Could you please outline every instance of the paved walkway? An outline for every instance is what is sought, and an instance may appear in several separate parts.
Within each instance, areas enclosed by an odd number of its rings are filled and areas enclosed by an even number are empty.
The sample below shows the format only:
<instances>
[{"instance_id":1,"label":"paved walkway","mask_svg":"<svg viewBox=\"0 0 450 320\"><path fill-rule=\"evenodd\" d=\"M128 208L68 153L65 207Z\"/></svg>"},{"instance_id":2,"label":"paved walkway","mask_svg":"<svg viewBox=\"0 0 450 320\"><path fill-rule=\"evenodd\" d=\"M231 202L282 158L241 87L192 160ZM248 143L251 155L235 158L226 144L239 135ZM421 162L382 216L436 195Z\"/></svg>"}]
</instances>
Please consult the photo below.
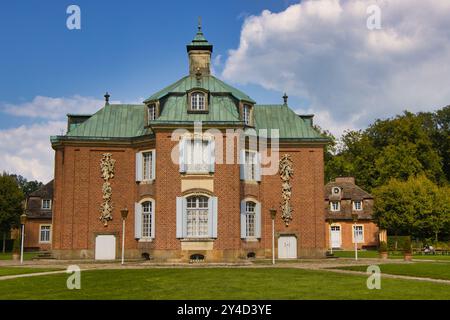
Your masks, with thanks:
<instances>
[{"instance_id":1,"label":"paved walkway","mask_svg":"<svg viewBox=\"0 0 450 320\"><path fill-rule=\"evenodd\" d=\"M122 266L119 262L101 263L93 261L80 260L76 261L64 261L58 260L46 261L42 260L38 261L25 261L22 265L14 261L0 261L0 267L9 267L44 268L56 268L61 267L63 270L14 275L0 276L0 281L19 278L39 276L66 273L66 268L70 265L78 265L82 271L90 270L135 269L168 268L226 268L293 268L322 271L346 274L361 275L367 276L367 273L363 272L349 270L333 269L334 268L359 265L400 264L410 264L415 262L405 262L401 260L387 260L363 258L357 261L350 259L341 258L339 259L306 259L293 262L288 262L278 261L274 266L268 261L253 263L249 262L237 263L200 263L196 264L182 263L161 263L137 261L127 262ZM380 275L385 278L424 281L437 283L450 284L450 280L436 279L401 275L385 274Z\"/></svg>"}]
</instances>

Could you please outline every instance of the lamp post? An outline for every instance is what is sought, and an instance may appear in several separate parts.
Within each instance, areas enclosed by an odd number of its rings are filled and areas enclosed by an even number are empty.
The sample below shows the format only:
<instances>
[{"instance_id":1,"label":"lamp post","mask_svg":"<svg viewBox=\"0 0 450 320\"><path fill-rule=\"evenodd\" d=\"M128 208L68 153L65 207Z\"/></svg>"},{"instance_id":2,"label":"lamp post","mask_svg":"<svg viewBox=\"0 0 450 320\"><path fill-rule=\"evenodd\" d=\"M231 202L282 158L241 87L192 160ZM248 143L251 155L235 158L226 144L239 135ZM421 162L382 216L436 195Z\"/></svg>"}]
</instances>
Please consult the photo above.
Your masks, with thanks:
<instances>
[{"instance_id":1,"label":"lamp post","mask_svg":"<svg viewBox=\"0 0 450 320\"><path fill-rule=\"evenodd\" d=\"M21 230L21 248L20 259L20 263L23 264L24 243L25 229L25 225L27 218L26 214L24 213L20 216Z\"/></svg>"},{"instance_id":2,"label":"lamp post","mask_svg":"<svg viewBox=\"0 0 450 320\"><path fill-rule=\"evenodd\" d=\"M272 222L272 264L275 264L275 225L276 209L272 208L269 210L271 216Z\"/></svg>"},{"instance_id":3,"label":"lamp post","mask_svg":"<svg viewBox=\"0 0 450 320\"><path fill-rule=\"evenodd\" d=\"M126 207L119 212L121 212L122 222L122 249L121 260L121 264L124 265L124 261L125 245L125 221L128 215L128 210Z\"/></svg>"},{"instance_id":4,"label":"lamp post","mask_svg":"<svg viewBox=\"0 0 450 320\"><path fill-rule=\"evenodd\" d=\"M352 219L354 223L353 228L353 235L355 251L355 260L358 260L357 240L356 228L356 224L358 219L358 214L356 213L352 213Z\"/></svg>"}]
</instances>

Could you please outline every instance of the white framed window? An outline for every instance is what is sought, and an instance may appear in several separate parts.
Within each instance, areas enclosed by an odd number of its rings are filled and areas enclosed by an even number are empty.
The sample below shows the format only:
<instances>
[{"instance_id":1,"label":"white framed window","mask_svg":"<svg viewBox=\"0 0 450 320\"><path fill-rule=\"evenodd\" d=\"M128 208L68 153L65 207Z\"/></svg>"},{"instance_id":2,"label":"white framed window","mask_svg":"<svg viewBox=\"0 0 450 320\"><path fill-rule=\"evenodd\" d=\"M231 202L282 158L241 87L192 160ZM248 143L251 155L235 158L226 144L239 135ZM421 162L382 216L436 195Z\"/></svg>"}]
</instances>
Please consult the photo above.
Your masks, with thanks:
<instances>
[{"instance_id":1,"label":"white framed window","mask_svg":"<svg viewBox=\"0 0 450 320\"><path fill-rule=\"evenodd\" d=\"M52 202L51 199L42 199L42 209L49 210L51 209Z\"/></svg>"},{"instance_id":2,"label":"white framed window","mask_svg":"<svg viewBox=\"0 0 450 320\"><path fill-rule=\"evenodd\" d=\"M142 152L143 173L143 179L144 181L153 180L153 169L152 171L153 163L153 152L149 151L150 152Z\"/></svg>"},{"instance_id":3,"label":"white framed window","mask_svg":"<svg viewBox=\"0 0 450 320\"><path fill-rule=\"evenodd\" d=\"M358 200L354 201L353 202L353 210L358 211L362 211L363 207L362 206L362 201Z\"/></svg>"},{"instance_id":4,"label":"white framed window","mask_svg":"<svg viewBox=\"0 0 450 320\"><path fill-rule=\"evenodd\" d=\"M152 217L153 213L153 202L150 201L146 201L141 204L142 210L142 238L153 238L152 231L152 225L153 221Z\"/></svg>"},{"instance_id":5,"label":"white framed window","mask_svg":"<svg viewBox=\"0 0 450 320\"><path fill-rule=\"evenodd\" d=\"M199 111L206 110L205 101L205 93L201 92L193 92L191 95L191 110Z\"/></svg>"},{"instance_id":6,"label":"white framed window","mask_svg":"<svg viewBox=\"0 0 450 320\"><path fill-rule=\"evenodd\" d=\"M249 150L245 151L245 159L246 175L245 180L253 181L256 180L256 171L257 157L257 153L254 151L247 151Z\"/></svg>"},{"instance_id":7,"label":"white framed window","mask_svg":"<svg viewBox=\"0 0 450 320\"><path fill-rule=\"evenodd\" d=\"M255 200L251 199L246 199L241 201L241 238L246 239L253 239L261 237L261 207L260 203Z\"/></svg>"},{"instance_id":8,"label":"white framed window","mask_svg":"<svg viewBox=\"0 0 450 320\"><path fill-rule=\"evenodd\" d=\"M255 210L256 205L254 202L248 201L246 203L246 209L245 213L246 217L246 237L255 237Z\"/></svg>"},{"instance_id":9,"label":"white framed window","mask_svg":"<svg viewBox=\"0 0 450 320\"><path fill-rule=\"evenodd\" d=\"M156 119L156 104L150 104L148 107L148 121L152 121Z\"/></svg>"},{"instance_id":10,"label":"white framed window","mask_svg":"<svg viewBox=\"0 0 450 320\"><path fill-rule=\"evenodd\" d=\"M363 243L364 241L364 230L363 225L354 225L352 226L353 230L353 243Z\"/></svg>"},{"instance_id":11,"label":"white framed window","mask_svg":"<svg viewBox=\"0 0 450 320\"><path fill-rule=\"evenodd\" d=\"M334 212L340 211L340 201L331 201L330 204L330 210Z\"/></svg>"},{"instance_id":12,"label":"white framed window","mask_svg":"<svg viewBox=\"0 0 450 320\"><path fill-rule=\"evenodd\" d=\"M140 182L153 181L156 177L156 150L147 150L136 153L136 181Z\"/></svg>"},{"instance_id":13,"label":"white framed window","mask_svg":"<svg viewBox=\"0 0 450 320\"><path fill-rule=\"evenodd\" d=\"M207 237L209 233L208 232L208 218L209 214L208 197L204 196L191 196L186 199L187 203L186 212L186 228L187 232L186 235L188 238Z\"/></svg>"},{"instance_id":14,"label":"white framed window","mask_svg":"<svg viewBox=\"0 0 450 320\"><path fill-rule=\"evenodd\" d=\"M245 125L250 125L251 123L251 106L246 104L244 104L243 107L243 118Z\"/></svg>"},{"instance_id":15,"label":"white framed window","mask_svg":"<svg viewBox=\"0 0 450 320\"><path fill-rule=\"evenodd\" d=\"M149 198L145 198L139 202L135 203L135 216L134 214L135 222L135 238L141 241L150 241L155 238L155 203L154 199Z\"/></svg>"},{"instance_id":16,"label":"white framed window","mask_svg":"<svg viewBox=\"0 0 450 320\"><path fill-rule=\"evenodd\" d=\"M42 243L50 243L51 241L51 225L40 225L40 231L39 242Z\"/></svg>"},{"instance_id":17,"label":"white framed window","mask_svg":"<svg viewBox=\"0 0 450 320\"><path fill-rule=\"evenodd\" d=\"M214 172L215 160L215 144L213 139L205 138L206 139L198 138L185 138L180 141L180 172L193 173L207 173Z\"/></svg>"},{"instance_id":18,"label":"white framed window","mask_svg":"<svg viewBox=\"0 0 450 320\"><path fill-rule=\"evenodd\" d=\"M217 197L211 196L204 194L195 194L176 198L176 237L181 239L186 238L190 238L194 239L199 238L208 239L217 238L218 206L218 201Z\"/></svg>"}]
</instances>

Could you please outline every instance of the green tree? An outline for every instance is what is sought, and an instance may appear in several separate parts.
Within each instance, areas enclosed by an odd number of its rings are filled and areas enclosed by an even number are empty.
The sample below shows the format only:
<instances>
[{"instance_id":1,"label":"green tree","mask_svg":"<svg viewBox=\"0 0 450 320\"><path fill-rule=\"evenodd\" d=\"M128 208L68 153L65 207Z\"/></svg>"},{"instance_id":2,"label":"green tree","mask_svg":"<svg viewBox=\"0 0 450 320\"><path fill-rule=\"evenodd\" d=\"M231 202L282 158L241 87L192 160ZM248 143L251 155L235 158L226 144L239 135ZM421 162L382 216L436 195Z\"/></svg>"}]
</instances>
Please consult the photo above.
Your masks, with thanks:
<instances>
[{"instance_id":1,"label":"green tree","mask_svg":"<svg viewBox=\"0 0 450 320\"><path fill-rule=\"evenodd\" d=\"M25 196L29 196L31 193L37 190L44 185L43 184L43 183L36 180L32 181L28 181L27 179L20 175L12 175L16 180L19 187L21 189Z\"/></svg>"},{"instance_id":2,"label":"green tree","mask_svg":"<svg viewBox=\"0 0 450 320\"><path fill-rule=\"evenodd\" d=\"M391 179L387 184L372 190L375 197L374 215L380 227L387 229L389 233L397 235L410 235L423 239L433 235L437 241L439 234L444 232L449 223L450 217L448 187L439 187L424 175L416 176L410 176L407 181L403 181L396 179Z\"/></svg>"},{"instance_id":3,"label":"green tree","mask_svg":"<svg viewBox=\"0 0 450 320\"><path fill-rule=\"evenodd\" d=\"M0 230L3 234L3 239L5 239L5 235L10 231L11 227L19 224L19 218L23 211L23 205L24 195L19 187L15 178L5 173L0 174Z\"/></svg>"}]
</instances>

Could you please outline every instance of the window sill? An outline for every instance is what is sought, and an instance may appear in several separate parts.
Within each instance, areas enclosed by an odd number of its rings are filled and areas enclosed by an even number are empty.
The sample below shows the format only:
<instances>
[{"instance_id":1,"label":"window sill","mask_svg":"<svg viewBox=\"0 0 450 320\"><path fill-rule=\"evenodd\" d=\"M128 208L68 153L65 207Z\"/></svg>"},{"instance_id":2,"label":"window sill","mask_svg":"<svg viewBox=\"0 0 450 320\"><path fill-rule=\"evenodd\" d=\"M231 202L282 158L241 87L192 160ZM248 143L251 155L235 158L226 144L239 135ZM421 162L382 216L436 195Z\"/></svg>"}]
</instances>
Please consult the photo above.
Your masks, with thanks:
<instances>
[{"instance_id":1,"label":"window sill","mask_svg":"<svg viewBox=\"0 0 450 320\"><path fill-rule=\"evenodd\" d=\"M261 240L258 238L242 238L243 241L248 242L258 242Z\"/></svg>"},{"instance_id":2,"label":"window sill","mask_svg":"<svg viewBox=\"0 0 450 320\"><path fill-rule=\"evenodd\" d=\"M216 240L217 239L211 238L180 238L182 239L178 239L182 242L212 242Z\"/></svg>"},{"instance_id":3,"label":"window sill","mask_svg":"<svg viewBox=\"0 0 450 320\"><path fill-rule=\"evenodd\" d=\"M199 172L190 171L182 173L182 175L186 177L191 176L213 176L213 172L209 172L203 171Z\"/></svg>"},{"instance_id":4,"label":"window sill","mask_svg":"<svg viewBox=\"0 0 450 320\"><path fill-rule=\"evenodd\" d=\"M153 184L155 180L156 179L152 179L150 180L144 180L139 182L139 184Z\"/></svg>"},{"instance_id":5,"label":"window sill","mask_svg":"<svg viewBox=\"0 0 450 320\"><path fill-rule=\"evenodd\" d=\"M45 242L40 241L39 244L51 244L51 241Z\"/></svg>"},{"instance_id":6,"label":"window sill","mask_svg":"<svg viewBox=\"0 0 450 320\"><path fill-rule=\"evenodd\" d=\"M251 184L256 185L260 183L260 181L252 180L240 180L244 183L247 184Z\"/></svg>"},{"instance_id":7,"label":"window sill","mask_svg":"<svg viewBox=\"0 0 450 320\"><path fill-rule=\"evenodd\" d=\"M137 241L141 243L147 243L152 242L155 240L152 238L142 238Z\"/></svg>"}]
</instances>

